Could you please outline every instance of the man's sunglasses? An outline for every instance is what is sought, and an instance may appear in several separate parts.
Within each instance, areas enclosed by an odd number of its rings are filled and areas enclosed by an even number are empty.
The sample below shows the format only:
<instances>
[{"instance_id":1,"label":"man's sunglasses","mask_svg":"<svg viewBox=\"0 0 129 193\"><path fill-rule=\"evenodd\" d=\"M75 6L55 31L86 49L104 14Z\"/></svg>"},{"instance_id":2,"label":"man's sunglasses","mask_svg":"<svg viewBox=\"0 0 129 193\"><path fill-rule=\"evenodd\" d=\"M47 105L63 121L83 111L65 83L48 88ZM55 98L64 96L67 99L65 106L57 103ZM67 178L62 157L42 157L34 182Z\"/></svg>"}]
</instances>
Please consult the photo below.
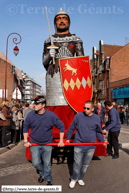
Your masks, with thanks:
<instances>
[{"instance_id":1,"label":"man's sunglasses","mask_svg":"<svg viewBox=\"0 0 129 193\"><path fill-rule=\"evenodd\" d=\"M35 105L39 105L41 103L34 103Z\"/></svg>"},{"instance_id":2,"label":"man's sunglasses","mask_svg":"<svg viewBox=\"0 0 129 193\"><path fill-rule=\"evenodd\" d=\"M83 107L86 111L86 109L89 110L92 108Z\"/></svg>"}]
</instances>

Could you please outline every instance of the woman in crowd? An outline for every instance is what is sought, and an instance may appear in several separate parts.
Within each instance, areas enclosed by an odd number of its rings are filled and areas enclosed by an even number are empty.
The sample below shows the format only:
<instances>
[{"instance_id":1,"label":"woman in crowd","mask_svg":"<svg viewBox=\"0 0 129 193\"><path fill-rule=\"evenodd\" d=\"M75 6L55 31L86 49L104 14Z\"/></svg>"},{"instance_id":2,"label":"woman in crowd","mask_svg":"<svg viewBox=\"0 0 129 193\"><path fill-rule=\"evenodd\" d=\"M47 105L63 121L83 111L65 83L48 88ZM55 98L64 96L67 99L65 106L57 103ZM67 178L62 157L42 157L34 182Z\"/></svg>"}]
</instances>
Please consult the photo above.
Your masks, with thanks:
<instances>
[{"instance_id":1,"label":"woman in crowd","mask_svg":"<svg viewBox=\"0 0 129 193\"><path fill-rule=\"evenodd\" d=\"M21 104L18 110L17 117L18 115L19 124L19 128L17 136L18 143L20 141L22 136L23 136L22 131L22 124L23 118L21 110L22 105L21 107Z\"/></svg>"},{"instance_id":2,"label":"woman in crowd","mask_svg":"<svg viewBox=\"0 0 129 193\"><path fill-rule=\"evenodd\" d=\"M4 116L3 111L2 113L3 106L4 105L0 104L0 144L2 147L2 121L5 121L6 119Z\"/></svg>"},{"instance_id":3,"label":"woman in crowd","mask_svg":"<svg viewBox=\"0 0 129 193\"><path fill-rule=\"evenodd\" d=\"M10 131L11 129L11 143L15 143L13 144L17 145L17 133L19 129L19 120L17 115L18 111L17 107L13 106L15 107L12 107L11 112L12 110L12 117Z\"/></svg>"},{"instance_id":4,"label":"woman in crowd","mask_svg":"<svg viewBox=\"0 0 129 193\"><path fill-rule=\"evenodd\" d=\"M123 124L124 119L124 115L125 111L123 106L121 104L120 115L121 124Z\"/></svg>"},{"instance_id":5,"label":"woman in crowd","mask_svg":"<svg viewBox=\"0 0 129 193\"><path fill-rule=\"evenodd\" d=\"M9 104L9 101L8 100L4 100L2 103L3 107L3 112L4 116L6 119L4 122L2 119L1 124L2 128L1 126L2 130L2 147L6 147L7 146L9 148L7 145L6 140L6 135L10 126L10 121L12 117L9 113L9 106L8 108Z\"/></svg>"}]
</instances>

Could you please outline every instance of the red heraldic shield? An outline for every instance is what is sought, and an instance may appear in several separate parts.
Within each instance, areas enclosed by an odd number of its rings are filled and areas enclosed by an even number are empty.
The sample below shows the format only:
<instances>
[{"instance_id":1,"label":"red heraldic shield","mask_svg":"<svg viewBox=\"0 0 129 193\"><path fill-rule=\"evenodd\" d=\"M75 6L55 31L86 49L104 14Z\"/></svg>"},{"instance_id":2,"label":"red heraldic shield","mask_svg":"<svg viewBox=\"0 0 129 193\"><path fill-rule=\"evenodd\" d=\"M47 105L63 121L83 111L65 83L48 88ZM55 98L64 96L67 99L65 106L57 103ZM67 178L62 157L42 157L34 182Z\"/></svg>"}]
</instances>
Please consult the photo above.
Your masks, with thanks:
<instances>
[{"instance_id":1,"label":"red heraldic shield","mask_svg":"<svg viewBox=\"0 0 129 193\"><path fill-rule=\"evenodd\" d=\"M85 102L92 99L92 81L90 69L90 65L89 56L80 56L82 57L77 57L61 59L59 61L61 76L63 92L66 100L73 110L77 112L81 112L83 111L83 107Z\"/></svg>"}]
</instances>

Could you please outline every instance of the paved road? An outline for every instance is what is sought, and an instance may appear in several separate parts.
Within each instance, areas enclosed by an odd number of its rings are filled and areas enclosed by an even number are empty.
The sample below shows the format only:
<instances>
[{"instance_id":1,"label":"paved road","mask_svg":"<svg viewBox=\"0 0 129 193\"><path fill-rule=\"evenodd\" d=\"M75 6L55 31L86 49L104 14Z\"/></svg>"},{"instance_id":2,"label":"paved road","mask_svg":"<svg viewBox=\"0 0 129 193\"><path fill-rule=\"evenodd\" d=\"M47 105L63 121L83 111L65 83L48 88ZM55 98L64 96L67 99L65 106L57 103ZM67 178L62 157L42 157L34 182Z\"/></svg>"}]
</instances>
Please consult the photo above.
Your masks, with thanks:
<instances>
[{"instance_id":1,"label":"paved road","mask_svg":"<svg viewBox=\"0 0 129 193\"><path fill-rule=\"evenodd\" d=\"M119 139L120 146L124 147L129 148L129 125L126 125L125 123L121 125L121 127L120 134L118 139ZM105 137L105 140L107 140L108 132Z\"/></svg>"},{"instance_id":2,"label":"paved road","mask_svg":"<svg viewBox=\"0 0 129 193\"><path fill-rule=\"evenodd\" d=\"M86 176L85 174L84 180L87 184L83 187L81 187L77 184L74 190L68 188L70 174L68 174L72 172L72 161L65 159L64 163L57 164L57 160L53 158L52 172L53 176L53 185L62 185L62 193L72 193L70 192L78 193L86 193L84 192L91 193L129 193L129 185L128 181L129 177L129 149L124 148L120 150L120 158L115 160L110 157L101 157L93 159L90 166L87 171ZM22 142L21 142L11 150L5 153L0 155L0 185L40 185L37 181L38 175L32 165L25 157L25 149ZM46 185L44 181L41 185Z\"/></svg>"},{"instance_id":3,"label":"paved road","mask_svg":"<svg viewBox=\"0 0 129 193\"><path fill-rule=\"evenodd\" d=\"M129 143L129 125L123 124L125 125L120 125L122 126L119 137L119 142L122 143Z\"/></svg>"}]
</instances>

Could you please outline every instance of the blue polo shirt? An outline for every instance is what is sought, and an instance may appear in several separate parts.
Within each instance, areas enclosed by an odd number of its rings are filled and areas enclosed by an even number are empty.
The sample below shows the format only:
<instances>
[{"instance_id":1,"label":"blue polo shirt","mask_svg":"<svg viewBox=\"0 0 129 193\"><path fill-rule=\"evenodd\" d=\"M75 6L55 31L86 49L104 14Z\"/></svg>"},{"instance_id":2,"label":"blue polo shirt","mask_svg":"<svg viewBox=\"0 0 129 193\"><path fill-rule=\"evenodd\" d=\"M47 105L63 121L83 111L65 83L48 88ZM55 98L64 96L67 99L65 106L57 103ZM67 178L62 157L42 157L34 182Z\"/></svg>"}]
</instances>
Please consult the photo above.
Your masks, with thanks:
<instances>
[{"instance_id":1,"label":"blue polo shirt","mask_svg":"<svg viewBox=\"0 0 129 193\"><path fill-rule=\"evenodd\" d=\"M97 115L93 113L93 115L92 116L88 116L83 112L77 114L76 115L73 120L73 121L70 126L67 132L67 140L70 140L75 129L76 127L76 134L75 132L74 142L77 143L84 143L82 142L89 143L98 141L96 140L96 136L100 142L104 142L104 140L102 136L102 131L100 123L100 117ZM82 146L78 145L80 146L75 146L83 149L94 149L97 147L94 145L87 145L89 146L83 145L85 146L81 145Z\"/></svg>"},{"instance_id":2,"label":"blue polo shirt","mask_svg":"<svg viewBox=\"0 0 129 193\"><path fill-rule=\"evenodd\" d=\"M60 133L64 133L64 125L60 119L58 118L56 114L46 109L44 114L39 114L35 111L34 110L32 111L28 114L24 123L23 129L23 133L28 133L28 132L31 127L30 137L30 141L31 143L35 143L40 145L44 145L49 143L52 142L53 138L52 131L53 126L60 129Z\"/></svg>"},{"instance_id":3,"label":"blue polo shirt","mask_svg":"<svg viewBox=\"0 0 129 193\"><path fill-rule=\"evenodd\" d=\"M114 108L114 107L110 109L108 113L108 121L106 125L108 125L106 128L107 132L109 129L111 133L112 132L119 131L121 127L121 125L119 115L117 110Z\"/></svg>"}]
</instances>

